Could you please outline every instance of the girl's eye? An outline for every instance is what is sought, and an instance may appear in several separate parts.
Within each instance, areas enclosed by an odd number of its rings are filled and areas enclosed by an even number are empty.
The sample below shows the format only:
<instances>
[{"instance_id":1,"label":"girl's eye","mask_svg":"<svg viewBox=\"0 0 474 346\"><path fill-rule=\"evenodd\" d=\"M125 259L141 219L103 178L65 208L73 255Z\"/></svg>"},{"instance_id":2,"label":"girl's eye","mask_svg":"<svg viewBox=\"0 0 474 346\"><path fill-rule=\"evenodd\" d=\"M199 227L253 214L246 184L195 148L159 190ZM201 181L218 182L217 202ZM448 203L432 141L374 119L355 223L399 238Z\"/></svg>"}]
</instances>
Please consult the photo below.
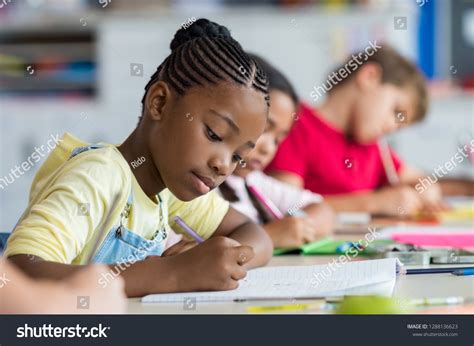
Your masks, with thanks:
<instances>
[{"instance_id":1,"label":"girl's eye","mask_svg":"<svg viewBox=\"0 0 474 346\"><path fill-rule=\"evenodd\" d=\"M207 136L211 141L216 142L221 142L222 140L210 127L206 126L206 132ZM247 166L246 165L245 159L244 161L241 156L237 154L234 154L232 158L233 161L236 162L243 167Z\"/></svg>"},{"instance_id":2,"label":"girl's eye","mask_svg":"<svg viewBox=\"0 0 474 346\"><path fill-rule=\"evenodd\" d=\"M207 126L206 127L206 133L207 135L210 140L215 142L219 141L219 142L223 140L211 129Z\"/></svg>"}]
</instances>

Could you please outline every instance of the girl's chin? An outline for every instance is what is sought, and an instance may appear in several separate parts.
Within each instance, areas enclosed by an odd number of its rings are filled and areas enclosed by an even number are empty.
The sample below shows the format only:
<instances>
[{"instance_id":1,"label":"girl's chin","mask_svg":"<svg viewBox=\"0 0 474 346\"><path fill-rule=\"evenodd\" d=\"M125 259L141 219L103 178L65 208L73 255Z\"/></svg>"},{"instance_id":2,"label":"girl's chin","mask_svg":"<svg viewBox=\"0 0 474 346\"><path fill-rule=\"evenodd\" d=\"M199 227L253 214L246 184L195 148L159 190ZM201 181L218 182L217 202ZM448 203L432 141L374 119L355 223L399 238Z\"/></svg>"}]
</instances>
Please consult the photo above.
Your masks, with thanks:
<instances>
[{"instance_id":1,"label":"girl's chin","mask_svg":"<svg viewBox=\"0 0 474 346\"><path fill-rule=\"evenodd\" d=\"M181 201L186 202L192 201L194 199L201 196L198 192L193 189L189 188L183 184L184 185L180 185L176 188L174 188L170 186L168 186L168 188L173 195L178 199Z\"/></svg>"}]
</instances>

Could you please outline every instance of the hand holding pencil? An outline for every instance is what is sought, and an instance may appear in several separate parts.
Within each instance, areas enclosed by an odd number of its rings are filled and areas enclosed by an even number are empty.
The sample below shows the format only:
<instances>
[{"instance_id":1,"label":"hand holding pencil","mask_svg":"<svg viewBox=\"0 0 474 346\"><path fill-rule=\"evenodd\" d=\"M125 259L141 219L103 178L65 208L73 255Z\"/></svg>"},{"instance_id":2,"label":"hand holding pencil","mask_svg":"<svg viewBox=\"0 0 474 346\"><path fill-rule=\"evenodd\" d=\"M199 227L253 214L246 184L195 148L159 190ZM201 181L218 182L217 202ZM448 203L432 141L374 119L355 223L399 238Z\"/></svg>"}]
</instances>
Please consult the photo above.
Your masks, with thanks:
<instances>
[{"instance_id":1,"label":"hand holding pencil","mask_svg":"<svg viewBox=\"0 0 474 346\"><path fill-rule=\"evenodd\" d=\"M253 250L250 246L242 245L235 240L227 237L219 236L215 236L198 245L182 253L168 257L172 263L173 273L177 284L176 291L180 292L187 291L199 291L228 290L237 288L239 284L238 281L244 278L247 274L245 264L252 260L255 254Z\"/></svg>"}]
</instances>

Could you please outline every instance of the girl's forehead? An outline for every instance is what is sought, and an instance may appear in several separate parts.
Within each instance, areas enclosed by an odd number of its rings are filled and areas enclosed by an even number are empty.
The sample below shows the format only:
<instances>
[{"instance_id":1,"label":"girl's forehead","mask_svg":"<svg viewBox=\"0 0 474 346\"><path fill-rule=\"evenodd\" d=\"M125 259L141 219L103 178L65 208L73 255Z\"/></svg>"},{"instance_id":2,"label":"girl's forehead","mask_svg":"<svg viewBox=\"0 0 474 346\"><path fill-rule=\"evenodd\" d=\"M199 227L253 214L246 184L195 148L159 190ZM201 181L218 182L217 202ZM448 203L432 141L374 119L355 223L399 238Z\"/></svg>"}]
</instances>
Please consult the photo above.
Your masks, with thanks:
<instances>
[{"instance_id":1,"label":"girl's forehead","mask_svg":"<svg viewBox=\"0 0 474 346\"><path fill-rule=\"evenodd\" d=\"M252 147L263 132L267 119L268 112L264 93L245 86L238 86L228 83L220 83L215 85L195 87L189 89L177 102L181 102L185 112L193 114L197 114L205 121L212 121L212 124L221 124L229 129L229 138L239 143L251 143Z\"/></svg>"},{"instance_id":2,"label":"girl's forehead","mask_svg":"<svg viewBox=\"0 0 474 346\"><path fill-rule=\"evenodd\" d=\"M230 83L219 83L206 86L194 87L189 89L185 94L183 98L190 103L190 106L197 107L202 110L211 109L224 113L230 114L236 118L246 118L253 115L255 122L260 118L266 119L267 111L267 107L264 93L258 91L250 87L237 85Z\"/></svg>"}]
</instances>

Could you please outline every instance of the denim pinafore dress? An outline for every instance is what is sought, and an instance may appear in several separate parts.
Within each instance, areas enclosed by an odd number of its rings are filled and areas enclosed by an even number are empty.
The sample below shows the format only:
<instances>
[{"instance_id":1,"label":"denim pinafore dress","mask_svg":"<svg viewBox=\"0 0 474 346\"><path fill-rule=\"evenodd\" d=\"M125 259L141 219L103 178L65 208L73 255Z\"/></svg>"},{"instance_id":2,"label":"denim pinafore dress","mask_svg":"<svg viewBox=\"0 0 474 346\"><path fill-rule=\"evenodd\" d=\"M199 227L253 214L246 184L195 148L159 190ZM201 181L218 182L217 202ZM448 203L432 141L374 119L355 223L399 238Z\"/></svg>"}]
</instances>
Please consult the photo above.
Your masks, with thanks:
<instances>
[{"instance_id":1,"label":"denim pinafore dress","mask_svg":"<svg viewBox=\"0 0 474 346\"><path fill-rule=\"evenodd\" d=\"M92 262L97 263L109 264L124 263L132 263L143 260L149 256L161 256L164 250L167 234L165 226L155 232L153 238L149 240L142 237L126 227L126 220L128 219L133 202L132 187L126 204L120 216L120 221L118 225L112 227L108 232L105 238L96 251L92 258ZM70 158L86 151L101 148L101 145L90 145L88 146L75 148L72 152ZM159 201L160 211L160 220L159 224L163 226L164 208L163 203L158 193L157 197Z\"/></svg>"}]
</instances>

